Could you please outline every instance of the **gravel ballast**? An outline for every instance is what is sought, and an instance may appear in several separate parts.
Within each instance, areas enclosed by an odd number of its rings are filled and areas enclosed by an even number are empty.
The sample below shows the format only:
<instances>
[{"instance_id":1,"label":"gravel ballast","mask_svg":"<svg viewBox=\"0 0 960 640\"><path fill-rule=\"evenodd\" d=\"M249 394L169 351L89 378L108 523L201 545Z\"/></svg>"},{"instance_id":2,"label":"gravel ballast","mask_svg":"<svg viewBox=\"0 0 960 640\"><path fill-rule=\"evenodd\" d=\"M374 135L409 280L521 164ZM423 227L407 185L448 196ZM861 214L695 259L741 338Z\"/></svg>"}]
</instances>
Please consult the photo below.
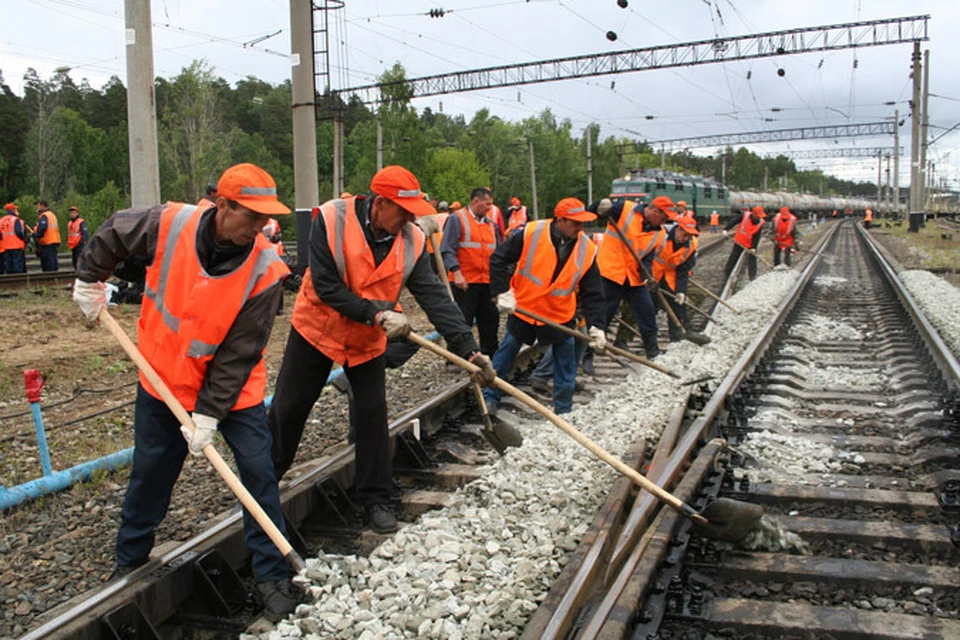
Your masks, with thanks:
<instances>
[{"instance_id":1,"label":"gravel ballast","mask_svg":"<svg viewBox=\"0 0 960 640\"><path fill-rule=\"evenodd\" d=\"M955 355L960 354L960 291L953 285L942 278L927 271L911 270L898 273L910 293L923 310L925 314Z\"/></svg>"}]
</instances>

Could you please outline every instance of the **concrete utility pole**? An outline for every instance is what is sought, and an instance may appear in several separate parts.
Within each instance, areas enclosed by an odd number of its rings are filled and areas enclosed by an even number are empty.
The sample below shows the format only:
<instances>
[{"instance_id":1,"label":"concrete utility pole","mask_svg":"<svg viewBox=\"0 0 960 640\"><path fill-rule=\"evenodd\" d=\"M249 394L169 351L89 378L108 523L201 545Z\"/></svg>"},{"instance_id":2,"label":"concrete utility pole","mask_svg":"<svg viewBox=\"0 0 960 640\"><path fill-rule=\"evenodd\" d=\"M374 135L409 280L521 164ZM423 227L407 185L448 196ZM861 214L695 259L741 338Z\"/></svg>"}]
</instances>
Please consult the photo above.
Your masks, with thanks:
<instances>
[{"instance_id":1,"label":"concrete utility pole","mask_svg":"<svg viewBox=\"0 0 960 640\"><path fill-rule=\"evenodd\" d=\"M124 0L127 82L128 137L132 207L151 206L161 202L158 159L158 149L150 0Z\"/></svg>"},{"instance_id":2,"label":"concrete utility pole","mask_svg":"<svg viewBox=\"0 0 960 640\"><path fill-rule=\"evenodd\" d=\"M894 169L893 167L894 209L899 216L900 210L900 185L899 162L899 110L895 110L894 123Z\"/></svg>"},{"instance_id":3,"label":"concrete utility pole","mask_svg":"<svg viewBox=\"0 0 960 640\"><path fill-rule=\"evenodd\" d=\"M911 171L910 190L909 213L919 212L922 206L919 197L922 188L920 184L919 152L920 142L921 90L921 75L920 42L915 41L912 57L912 72L913 88L911 105L912 115L911 144Z\"/></svg>"},{"instance_id":4,"label":"concrete utility pole","mask_svg":"<svg viewBox=\"0 0 960 640\"><path fill-rule=\"evenodd\" d=\"M590 126L588 126L585 132L586 136L586 151L587 173L587 204L593 202L592 165L592 130Z\"/></svg>"},{"instance_id":5,"label":"concrete utility pole","mask_svg":"<svg viewBox=\"0 0 960 640\"><path fill-rule=\"evenodd\" d=\"M376 168L379 172L383 167L383 138L382 121L378 115L376 122Z\"/></svg>"},{"instance_id":6,"label":"concrete utility pole","mask_svg":"<svg viewBox=\"0 0 960 640\"><path fill-rule=\"evenodd\" d=\"M726 187L726 155L724 154L721 158L722 163L721 166L721 182L722 186Z\"/></svg>"},{"instance_id":7,"label":"concrete utility pole","mask_svg":"<svg viewBox=\"0 0 960 640\"><path fill-rule=\"evenodd\" d=\"M312 2L308 0L290 0L291 38L291 65L295 198L298 247L298 266L306 265L308 256L307 243L310 228L312 208L320 204L316 147L316 123L312 29Z\"/></svg>"},{"instance_id":8,"label":"concrete utility pole","mask_svg":"<svg viewBox=\"0 0 960 640\"><path fill-rule=\"evenodd\" d=\"M532 197L533 217L534 221L539 219L538 210L538 204L536 178L535 167L534 147L532 139L528 139L528 143L530 162L531 186Z\"/></svg>"},{"instance_id":9,"label":"concrete utility pole","mask_svg":"<svg viewBox=\"0 0 960 640\"><path fill-rule=\"evenodd\" d=\"M927 167L927 160L926 162L929 119L928 108L929 82L929 59L930 53L927 49L924 53L923 78L923 88L921 105L922 111L921 131L920 140L920 182L922 186L919 200L921 208L925 208L926 201Z\"/></svg>"},{"instance_id":10,"label":"concrete utility pole","mask_svg":"<svg viewBox=\"0 0 960 640\"><path fill-rule=\"evenodd\" d=\"M878 152L878 156L877 193L877 203L876 210L878 217L881 210L882 179L882 154Z\"/></svg>"},{"instance_id":11,"label":"concrete utility pole","mask_svg":"<svg viewBox=\"0 0 960 640\"><path fill-rule=\"evenodd\" d=\"M883 199L886 210L888 214L893 210L890 202L891 190L891 178L890 155L885 156L886 162L885 174L886 180L885 190Z\"/></svg>"},{"instance_id":12,"label":"concrete utility pole","mask_svg":"<svg viewBox=\"0 0 960 640\"><path fill-rule=\"evenodd\" d=\"M344 191L344 128L343 111L336 105L333 122L333 198L338 198L340 194Z\"/></svg>"}]
</instances>

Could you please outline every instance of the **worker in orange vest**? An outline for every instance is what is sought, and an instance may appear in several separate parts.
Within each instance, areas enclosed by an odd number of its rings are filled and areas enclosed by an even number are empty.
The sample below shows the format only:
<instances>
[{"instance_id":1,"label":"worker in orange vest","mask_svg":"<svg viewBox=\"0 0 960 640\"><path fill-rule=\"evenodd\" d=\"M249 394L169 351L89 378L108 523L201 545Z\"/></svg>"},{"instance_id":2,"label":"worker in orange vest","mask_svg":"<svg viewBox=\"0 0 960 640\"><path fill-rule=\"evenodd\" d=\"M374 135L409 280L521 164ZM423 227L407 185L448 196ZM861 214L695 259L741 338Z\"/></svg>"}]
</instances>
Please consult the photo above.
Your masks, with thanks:
<instances>
[{"instance_id":1,"label":"worker in orange vest","mask_svg":"<svg viewBox=\"0 0 960 640\"><path fill-rule=\"evenodd\" d=\"M591 205L590 210L607 219L606 237L598 253L597 262L604 284L604 296L607 306L606 325L613 321L622 300L626 299L634 314L643 340L644 350L648 358L655 359L660 353L657 338L656 308L650 290L657 285L654 281L647 281L645 274L650 272L655 251L665 238L664 222L675 220L677 216L673 202L668 196L657 196L647 205L628 200L624 200L614 203L607 198ZM618 227L630 243L633 252L622 241L614 226ZM644 262L645 270L641 270L634 257L634 253Z\"/></svg>"},{"instance_id":2,"label":"worker in orange vest","mask_svg":"<svg viewBox=\"0 0 960 640\"><path fill-rule=\"evenodd\" d=\"M46 200L40 199L37 204L38 220L34 233L39 249L42 272L58 271L58 254L61 238L57 216L49 208Z\"/></svg>"},{"instance_id":3,"label":"worker in orange vest","mask_svg":"<svg viewBox=\"0 0 960 640\"><path fill-rule=\"evenodd\" d=\"M696 263L699 231L694 220L689 216L682 216L675 224L668 227L664 244L659 245L653 256L652 275L661 287L675 297L666 299L683 326L676 325L668 314L669 337L671 341L683 341L683 335L687 324L686 299L689 277Z\"/></svg>"},{"instance_id":4,"label":"worker in orange vest","mask_svg":"<svg viewBox=\"0 0 960 640\"><path fill-rule=\"evenodd\" d=\"M205 188L205 195L201 197L197 204L198 208L202 210L205 210L216 206L216 201L218 196L217 183L208 183Z\"/></svg>"},{"instance_id":5,"label":"worker in orange vest","mask_svg":"<svg viewBox=\"0 0 960 640\"><path fill-rule=\"evenodd\" d=\"M501 238L506 236L505 235L506 228L502 211L495 203L491 202L490 208L487 213L487 217L495 223L499 230ZM486 189L492 193L492 189L487 185Z\"/></svg>"},{"instance_id":6,"label":"worker in orange vest","mask_svg":"<svg viewBox=\"0 0 960 640\"><path fill-rule=\"evenodd\" d=\"M873 212L871 208L867 207L865 211L865 215L863 219L862 218L862 223L865 229L870 229L872 225L873 216Z\"/></svg>"},{"instance_id":7,"label":"worker in orange vest","mask_svg":"<svg viewBox=\"0 0 960 640\"><path fill-rule=\"evenodd\" d=\"M760 205L754 207L752 211L744 210L741 219L733 217L728 223L723 231L723 236L728 236L730 230L736 227L737 229L733 239L734 246L729 257L724 269L725 276L729 277L742 253L746 250L756 250L760 237L760 232L765 223L766 213ZM757 259L754 253L748 253L748 274L751 281L755 279L757 271Z\"/></svg>"},{"instance_id":8,"label":"worker in orange vest","mask_svg":"<svg viewBox=\"0 0 960 640\"><path fill-rule=\"evenodd\" d=\"M773 262L775 267L781 263L781 253L783 253L783 261L787 266L791 266L791 257L798 242L799 233L796 216L786 207L782 207L772 220L775 241L773 253Z\"/></svg>"},{"instance_id":9,"label":"worker in orange vest","mask_svg":"<svg viewBox=\"0 0 960 640\"><path fill-rule=\"evenodd\" d=\"M490 357L496 352L498 345L499 314L490 294L490 276L489 265L490 257L502 240L501 230L489 216L492 205L492 193L487 187L477 187L471 193L471 198L467 206L453 212L445 224L441 252L445 267L450 274L454 296L469 326L476 322L481 351Z\"/></svg>"},{"instance_id":10,"label":"worker in orange vest","mask_svg":"<svg viewBox=\"0 0 960 640\"><path fill-rule=\"evenodd\" d=\"M686 203L683 199L676 202L677 220L688 218L694 222L699 230L699 223L697 222L694 210L688 208Z\"/></svg>"},{"instance_id":11,"label":"worker in orange vest","mask_svg":"<svg viewBox=\"0 0 960 640\"><path fill-rule=\"evenodd\" d=\"M88 320L95 323L106 303L105 281L119 262L139 254L149 260L137 338L140 350L186 410L192 412L195 431L183 427L156 390L141 374L134 415L135 443L132 468L117 538L115 578L126 574L147 562L154 543L154 531L166 514L172 491L188 452L199 457L219 431L232 449L242 482L282 533L286 530L271 455L264 400L267 376L263 353L273 325L273 312L288 270L260 232L270 216L290 212L277 198L275 181L265 170L248 163L227 168L220 178L216 207L203 210L191 204L172 203L117 212L93 234L78 263L73 297ZM292 585L289 564L254 519L244 513L245 542L252 553L252 571L269 620L278 621L294 611L301 598Z\"/></svg>"},{"instance_id":12,"label":"worker in orange vest","mask_svg":"<svg viewBox=\"0 0 960 640\"><path fill-rule=\"evenodd\" d=\"M521 204L520 198L514 197L511 200L511 206L507 209L508 217L508 227L506 233L507 236L520 229L527 223L528 217L528 211L526 206Z\"/></svg>"},{"instance_id":13,"label":"worker in orange vest","mask_svg":"<svg viewBox=\"0 0 960 640\"><path fill-rule=\"evenodd\" d=\"M450 215L450 209L449 204L445 201L440 201L437 206L437 213L433 216L422 216L417 220L418 226L420 226L428 236L433 238L432 242L428 241L426 247L429 254L434 254L434 245L439 249L442 242L444 226ZM431 269L441 278L447 278L447 273L438 273L436 259L430 261Z\"/></svg>"},{"instance_id":14,"label":"worker in orange vest","mask_svg":"<svg viewBox=\"0 0 960 640\"><path fill-rule=\"evenodd\" d=\"M720 218L719 214L716 210L712 210L710 217L710 225L711 233L715 234L719 232Z\"/></svg>"},{"instance_id":15,"label":"worker in orange vest","mask_svg":"<svg viewBox=\"0 0 960 640\"><path fill-rule=\"evenodd\" d=\"M596 215L586 210L584 203L575 198L565 198L555 206L554 219L531 222L499 246L490 259L490 292L496 296L498 309L508 314L504 337L492 361L498 376L505 379L513 368L521 345L537 343L550 346L553 354L553 407L556 414L570 413L575 387L577 365L574 338L522 314L518 309L525 309L575 330L578 298L587 321L591 347L601 353L606 346L603 283L595 261L597 250L591 239L583 233L583 224L596 219ZM488 387L483 391L488 411L495 414L502 391Z\"/></svg>"},{"instance_id":16,"label":"worker in orange vest","mask_svg":"<svg viewBox=\"0 0 960 640\"><path fill-rule=\"evenodd\" d=\"M74 269L76 269L78 259L80 254L86 245L88 240L88 228L84 219L79 216L79 209L75 206L69 207L69 215L67 241L68 247L71 251L71 258Z\"/></svg>"},{"instance_id":17,"label":"worker in orange vest","mask_svg":"<svg viewBox=\"0 0 960 640\"><path fill-rule=\"evenodd\" d=\"M388 166L376 173L370 183L371 196L330 200L316 209L309 237L309 264L293 309L292 324L268 417L273 439L273 458L278 479L291 467L307 420L325 384L334 362L341 363L355 399L356 493L370 526L379 533L389 533L397 529L396 517L391 510L392 460L387 423L385 352L388 340L404 338L412 330L407 316L395 307L404 285L447 342L448 349L481 367L474 381L489 384L496 377L489 359L481 353L461 313L431 269L425 247L426 235L414 222L417 217L435 214L433 207L422 198L418 179L401 166Z\"/></svg>"},{"instance_id":18,"label":"worker in orange vest","mask_svg":"<svg viewBox=\"0 0 960 640\"><path fill-rule=\"evenodd\" d=\"M5 213L0 220L0 242L4 247L5 274L26 273L25 262L25 250L27 235L27 231L23 222L19 217L19 212L17 206L11 202L4 205Z\"/></svg>"}]
</instances>

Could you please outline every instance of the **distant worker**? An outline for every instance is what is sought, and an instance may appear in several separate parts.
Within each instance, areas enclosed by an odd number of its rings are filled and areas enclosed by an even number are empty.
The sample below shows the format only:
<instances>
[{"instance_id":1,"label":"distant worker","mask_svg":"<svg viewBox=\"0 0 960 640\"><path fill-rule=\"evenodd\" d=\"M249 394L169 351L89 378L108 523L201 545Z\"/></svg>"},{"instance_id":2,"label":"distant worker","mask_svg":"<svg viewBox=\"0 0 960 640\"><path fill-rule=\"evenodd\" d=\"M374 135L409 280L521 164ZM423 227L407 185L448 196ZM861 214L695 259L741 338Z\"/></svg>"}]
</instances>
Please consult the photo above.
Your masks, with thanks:
<instances>
[{"instance_id":1,"label":"distant worker","mask_svg":"<svg viewBox=\"0 0 960 640\"><path fill-rule=\"evenodd\" d=\"M481 351L491 358L498 348L499 313L490 293L490 257L502 240L501 232L489 215L492 204L492 193L486 186L473 189L468 205L452 213L444 226L441 253L446 270L452 273L453 294L468 326L477 325Z\"/></svg>"},{"instance_id":2,"label":"distant worker","mask_svg":"<svg viewBox=\"0 0 960 640\"><path fill-rule=\"evenodd\" d=\"M192 434L182 426L155 389L141 374L135 405L133 463L117 536L115 579L148 562L156 529L167 513L171 494L188 452L198 456L219 431L229 445L244 485L283 534L286 526L270 452L271 441L263 403L268 374L263 358L283 280L290 272L260 233L269 216L290 212L277 198L275 181L265 170L248 163L228 168L220 178L216 207L205 209L177 202L119 211L98 228L80 259L73 296L88 320L96 321L105 303L105 282L120 261L139 254L148 258L138 337L139 348L185 409L191 412L196 429ZM252 573L265 606L265 618L275 622L292 612L300 602L287 561L257 522L244 510L245 543L252 554Z\"/></svg>"},{"instance_id":3,"label":"distant worker","mask_svg":"<svg viewBox=\"0 0 960 640\"><path fill-rule=\"evenodd\" d=\"M774 234L773 264L777 267L781 262L781 251L784 255L783 262L790 267L792 263L791 257L798 243L799 233L796 216L786 207L782 207L772 220Z\"/></svg>"},{"instance_id":4,"label":"distant worker","mask_svg":"<svg viewBox=\"0 0 960 640\"><path fill-rule=\"evenodd\" d=\"M678 219L676 224L669 227L665 241L659 245L653 256L652 275L661 287L675 297L671 298L664 296L683 326L677 326L668 313L669 337L671 341L679 341L683 339L687 324L686 299L690 274L696 263L699 231L694 221L687 215Z\"/></svg>"},{"instance_id":5,"label":"distant worker","mask_svg":"<svg viewBox=\"0 0 960 640\"><path fill-rule=\"evenodd\" d=\"M353 394L356 455L355 490L370 527L378 533L392 533L398 525L391 508L392 456L388 431L385 371L387 340L404 338L412 330L408 317L394 306L405 286L446 341L450 350L479 366L483 372L474 381L488 384L496 377L489 358L480 353L468 325L429 266L424 233L414 222L418 217L432 215L434 210L420 195L419 181L409 170L397 165L382 169L372 177L369 196L330 200L316 209L309 237L309 265L294 307L291 326L268 419L273 437L273 458L278 479L291 467L307 420L334 364L340 362Z\"/></svg>"},{"instance_id":6,"label":"distant worker","mask_svg":"<svg viewBox=\"0 0 960 640\"><path fill-rule=\"evenodd\" d=\"M280 224L275 218L271 217L263 227L262 233L271 244L279 257L284 256L284 249L282 241L282 233ZM281 292L276 313L276 315L283 315L283 294Z\"/></svg>"},{"instance_id":7,"label":"distant worker","mask_svg":"<svg viewBox=\"0 0 960 640\"><path fill-rule=\"evenodd\" d=\"M42 272L51 272L59 270L58 255L61 239L57 217L49 208L46 200L40 199L37 204L38 220L35 229L35 237L39 248Z\"/></svg>"},{"instance_id":8,"label":"distant worker","mask_svg":"<svg viewBox=\"0 0 960 640\"><path fill-rule=\"evenodd\" d=\"M741 219L732 217L723 231L723 236L728 236L730 230L737 227L733 240L734 245L724 269L725 277L729 277L742 253L748 250L748 274L751 281L755 279L757 271L757 260L755 252L760 239L760 232L765 223L766 213L760 205L754 207L752 211L744 210Z\"/></svg>"},{"instance_id":9,"label":"distant worker","mask_svg":"<svg viewBox=\"0 0 960 640\"><path fill-rule=\"evenodd\" d=\"M582 232L584 223L596 220L596 214L586 211L584 203L575 198L565 198L556 205L553 219L533 222L501 244L490 259L490 292L496 296L498 309L508 314L504 338L493 358L493 365L499 378L506 378L512 372L521 345L537 343L551 347L553 358L553 407L556 414L569 413L572 409L577 367L574 338L524 315L516 309L524 309L575 330L578 298L587 321L591 348L602 352L605 347L603 282L595 262L597 250L593 242ZM488 387L483 391L488 411L495 414L502 391Z\"/></svg>"},{"instance_id":10,"label":"distant worker","mask_svg":"<svg viewBox=\"0 0 960 640\"><path fill-rule=\"evenodd\" d=\"M440 201L437 205L437 214L433 216L422 216L417 222L428 236L428 241L426 245L427 252L432 256L435 245L439 251L442 242L444 226L450 215L450 209L449 204L445 201ZM430 259L430 268L442 279L446 279L448 274L439 272L436 259ZM436 224L430 222L431 217ZM432 231L435 225L436 231Z\"/></svg>"},{"instance_id":11,"label":"distant worker","mask_svg":"<svg viewBox=\"0 0 960 640\"><path fill-rule=\"evenodd\" d=\"M719 232L720 218L719 214L716 210L712 210L710 217L710 229L712 234L715 234Z\"/></svg>"},{"instance_id":12,"label":"distant worker","mask_svg":"<svg viewBox=\"0 0 960 640\"><path fill-rule=\"evenodd\" d=\"M696 219L695 212L692 208L688 208L686 202L683 200L678 200L676 206L677 220L688 218L696 224L698 224Z\"/></svg>"},{"instance_id":13,"label":"distant worker","mask_svg":"<svg viewBox=\"0 0 960 640\"><path fill-rule=\"evenodd\" d=\"M486 215L491 220L495 223L499 230L501 239L505 236L506 227L503 214L500 208L495 203L491 202L490 208ZM486 189L491 192L491 197L493 194L491 187L487 186Z\"/></svg>"},{"instance_id":14,"label":"distant worker","mask_svg":"<svg viewBox=\"0 0 960 640\"><path fill-rule=\"evenodd\" d=\"M198 201L197 206L200 210L204 211L215 206L216 206L216 201L218 197L217 183L208 183L205 188L205 195Z\"/></svg>"},{"instance_id":15,"label":"distant worker","mask_svg":"<svg viewBox=\"0 0 960 640\"><path fill-rule=\"evenodd\" d=\"M622 300L626 299L635 316L642 338L645 354L650 359L656 358L660 352L657 340L656 308L652 296L652 288L656 286L655 282L646 280L646 274L651 272L654 252L667 236L662 226L668 221L677 219L673 201L668 196L656 196L648 206L628 200L613 203L607 198L593 204L588 208L607 220L606 236L598 252L597 262L604 285L604 296L607 309L605 326L609 326L617 312ZM630 244L633 250L624 245L614 227L619 228ZM637 263L634 253L644 262L645 273Z\"/></svg>"},{"instance_id":16,"label":"distant worker","mask_svg":"<svg viewBox=\"0 0 960 640\"><path fill-rule=\"evenodd\" d=\"M871 208L867 207L865 211L865 215L862 221L863 225L865 229L870 229L872 225L873 216L873 212Z\"/></svg>"},{"instance_id":17,"label":"distant worker","mask_svg":"<svg viewBox=\"0 0 960 640\"><path fill-rule=\"evenodd\" d=\"M4 249L5 273L9 274L26 273L25 262L25 251L27 232L24 223L19 217L19 212L17 206L11 202L4 205L5 214L0 221L0 241L3 245Z\"/></svg>"},{"instance_id":18,"label":"distant worker","mask_svg":"<svg viewBox=\"0 0 960 640\"><path fill-rule=\"evenodd\" d=\"M76 269L78 258L86 245L88 240L88 228L84 219L79 216L79 208L72 205L69 209L69 216L67 240L68 247L71 251L71 256L73 268Z\"/></svg>"},{"instance_id":19,"label":"distant worker","mask_svg":"<svg viewBox=\"0 0 960 640\"><path fill-rule=\"evenodd\" d=\"M528 220L528 211L526 206L522 204L519 198L513 197L511 200L511 206L507 209L508 217L508 225L506 233L508 237L515 231L524 227Z\"/></svg>"}]
</instances>

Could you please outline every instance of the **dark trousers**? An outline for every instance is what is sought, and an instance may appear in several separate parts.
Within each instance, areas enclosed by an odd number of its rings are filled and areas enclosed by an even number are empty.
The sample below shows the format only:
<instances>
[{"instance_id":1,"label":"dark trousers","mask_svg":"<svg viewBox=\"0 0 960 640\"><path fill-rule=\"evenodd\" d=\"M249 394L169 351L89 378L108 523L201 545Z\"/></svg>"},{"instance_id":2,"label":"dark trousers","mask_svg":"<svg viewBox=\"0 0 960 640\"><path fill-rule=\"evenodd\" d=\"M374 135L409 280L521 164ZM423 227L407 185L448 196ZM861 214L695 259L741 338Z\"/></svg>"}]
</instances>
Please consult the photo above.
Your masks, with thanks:
<instances>
[{"instance_id":1,"label":"dark trousers","mask_svg":"<svg viewBox=\"0 0 960 640\"><path fill-rule=\"evenodd\" d=\"M59 244L51 244L49 245L41 245L40 250L41 269L45 272L50 271L58 271L58 256Z\"/></svg>"},{"instance_id":2,"label":"dark trousers","mask_svg":"<svg viewBox=\"0 0 960 640\"><path fill-rule=\"evenodd\" d=\"M775 267L781 264L781 251L782 251L784 264L791 267L791 258L793 251L792 247L781 248L780 246L775 244L773 252L773 262Z\"/></svg>"},{"instance_id":3,"label":"dark trousers","mask_svg":"<svg viewBox=\"0 0 960 640\"><path fill-rule=\"evenodd\" d=\"M729 277L733 270L740 256L744 252L744 248L738 244L734 244L727 262L724 268L725 277ZM747 259L748 275L751 282L755 279L757 272L757 259L753 254L748 254Z\"/></svg>"},{"instance_id":4,"label":"dark trousers","mask_svg":"<svg viewBox=\"0 0 960 640\"><path fill-rule=\"evenodd\" d=\"M457 287L453 287L454 297L466 321L468 326L472 326L475 320L478 330L480 351L492 358L498 347L499 312L491 296L488 283L477 284L469 284L466 290L462 290Z\"/></svg>"},{"instance_id":5,"label":"dark trousers","mask_svg":"<svg viewBox=\"0 0 960 640\"><path fill-rule=\"evenodd\" d=\"M71 251L71 256L73 268L76 269L77 265L78 259L85 245L81 245L74 247Z\"/></svg>"},{"instance_id":6,"label":"dark trousers","mask_svg":"<svg viewBox=\"0 0 960 640\"><path fill-rule=\"evenodd\" d=\"M355 488L359 502L366 506L389 503L392 480L392 461L388 431L385 389L385 357L382 355L356 366L345 366L344 371L355 397L354 421L355 425L356 467ZM318 350L293 328L291 328L268 416L268 422L273 439L273 461L278 480L293 463L306 421L323 388L334 362Z\"/></svg>"},{"instance_id":7,"label":"dark trousers","mask_svg":"<svg viewBox=\"0 0 960 640\"><path fill-rule=\"evenodd\" d=\"M618 284L606 278L603 278L604 295L607 303L607 315L606 320L608 327L616 314L622 299L626 300L634 314L639 331L644 338L645 344L648 340L655 339L657 333L656 310L651 296L646 286L630 286L628 281L622 284Z\"/></svg>"},{"instance_id":8,"label":"dark trousers","mask_svg":"<svg viewBox=\"0 0 960 640\"><path fill-rule=\"evenodd\" d=\"M687 327L687 316L686 305L679 305L674 298L665 295L663 297L680 322L682 326L678 326L667 312L669 335L671 340L677 340L682 339L683 330ZM660 289L674 295L677 293L670 287L665 279L659 282ZM662 303L658 295L654 300L657 308L662 308Z\"/></svg>"},{"instance_id":9,"label":"dark trousers","mask_svg":"<svg viewBox=\"0 0 960 640\"><path fill-rule=\"evenodd\" d=\"M116 548L118 565L137 566L146 562L154 543L155 530L166 514L173 488L188 452L187 445L180 431L180 423L165 404L148 393L140 386L137 393L135 413L135 444L133 466L122 510ZM267 425L263 403L246 409L231 411L218 427L233 453L241 481L285 536L285 524L280 505L279 491L270 456L271 440ZM258 582L279 580L290 576L290 568L282 555L256 521L244 510L245 541L253 556L253 574Z\"/></svg>"},{"instance_id":10,"label":"dark trousers","mask_svg":"<svg viewBox=\"0 0 960 640\"><path fill-rule=\"evenodd\" d=\"M4 274L6 270L6 266L5 253L7 252L3 251L5 252L0 252L0 275Z\"/></svg>"},{"instance_id":11,"label":"dark trousers","mask_svg":"<svg viewBox=\"0 0 960 640\"><path fill-rule=\"evenodd\" d=\"M4 252L5 269L6 273L12 274L15 273L25 273L25 253L23 249L9 249Z\"/></svg>"}]
</instances>

